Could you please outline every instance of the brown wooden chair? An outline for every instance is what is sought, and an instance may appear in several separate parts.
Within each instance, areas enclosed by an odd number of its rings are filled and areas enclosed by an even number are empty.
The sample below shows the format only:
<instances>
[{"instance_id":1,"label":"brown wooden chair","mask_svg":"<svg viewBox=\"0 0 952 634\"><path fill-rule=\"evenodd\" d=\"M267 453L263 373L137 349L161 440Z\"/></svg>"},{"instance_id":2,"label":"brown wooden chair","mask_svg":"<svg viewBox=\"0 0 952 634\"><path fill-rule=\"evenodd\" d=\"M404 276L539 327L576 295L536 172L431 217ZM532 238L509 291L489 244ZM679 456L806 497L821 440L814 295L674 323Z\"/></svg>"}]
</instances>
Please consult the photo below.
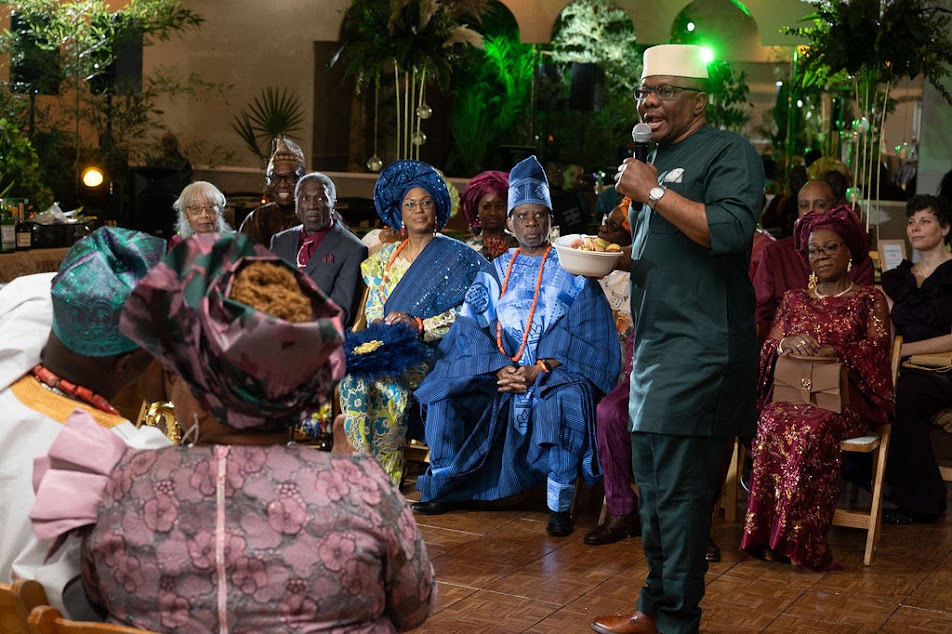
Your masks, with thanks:
<instances>
[{"instance_id":1,"label":"brown wooden chair","mask_svg":"<svg viewBox=\"0 0 952 634\"><path fill-rule=\"evenodd\" d=\"M738 489L740 485L740 478L742 473L746 452L743 440L739 437L735 437L733 451L731 458L730 466L726 475L720 504L724 509L724 516L726 521L732 523L737 520Z\"/></svg>"},{"instance_id":2,"label":"brown wooden chair","mask_svg":"<svg viewBox=\"0 0 952 634\"><path fill-rule=\"evenodd\" d=\"M29 616L29 631L33 634L157 634L150 631L128 626L94 622L73 621L66 618L56 609L49 606L34 607Z\"/></svg>"},{"instance_id":3,"label":"brown wooden chair","mask_svg":"<svg viewBox=\"0 0 952 634\"><path fill-rule=\"evenodd\" d=\"M870 506L869 510L837 509L833 519L833 526L859 528L867 531L867 536L863 562L868 567L871 563L873 554L880 539L882 516L883 486L891 427L890 422L865 435L844 440L840 444L842 452L873 453L873 474ZM896 336L892 343L890 360L893 385L895 386L898 374L902 336Z\"/></svg>"},{"instance_id":4,"label":"brown wooden chair","mask_svg":"<svg viewBox=\"0 0 952 634\"><path fill-rule=\"evenodd\" d=\"M0 584L0 633L23 634L29 632L28 618L31 611L34 607L48 604L47 596L41 584L34 580L27 580L19 579L10 584Z\"/></svg>"},{"instance_id":5,"label":"brown wooden chair","mask_svg":"<svg viewBox=\"0 0 952 634\"><path fill-rule=\"evenodd\" d=\"M939 465L940 474L945 482L952 482L952 408L941 412L934 417L932 421L934 428L931 434L932 445Z\"/></svg>"},{"instance_id":6,"label":"brown wooden chair","mask_svg":"<svg viewBox=\"0 0 952 634\"><path fill-rule=\"evenodd\" d=\"M844 509L840 508L836 509L833 520L833 526L859 528L867 531L867 536L864 557L864 564L869 566L880 536L882 515L883 486L891 425L887 423L876 430L864 435L844 440L840 444L842 452L873 453L873 475L870 508L866 510L856 510L852 502L856 496L851 496L850 508ZM725 509L725 519L732 522L737 520L737 489L742 471L745 453L744 446L740 439L736 439L730 468L725 483L725 491L722 499ZM893 341L890 354L890 368L894 387L898 374L902 336L896 336Z\"/></svg>"}]
</instances>

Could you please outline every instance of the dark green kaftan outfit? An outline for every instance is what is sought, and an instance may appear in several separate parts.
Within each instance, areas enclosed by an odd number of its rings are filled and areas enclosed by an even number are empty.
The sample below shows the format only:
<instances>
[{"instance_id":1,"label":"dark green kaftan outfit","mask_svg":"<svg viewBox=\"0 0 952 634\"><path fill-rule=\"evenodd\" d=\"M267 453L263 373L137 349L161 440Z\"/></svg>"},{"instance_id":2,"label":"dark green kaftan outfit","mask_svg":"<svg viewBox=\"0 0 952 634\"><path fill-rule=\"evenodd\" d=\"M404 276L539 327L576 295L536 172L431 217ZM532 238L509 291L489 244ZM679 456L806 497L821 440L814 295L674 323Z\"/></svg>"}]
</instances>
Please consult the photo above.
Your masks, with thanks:
<instances>
[{"instance_id":1,"label":"dark green kaftan outfit","mask_svg":"<svg viewBox=\"0 0 952 634\"><path fill-rule=\"evenodd\" d=\"M638 610L658 618L658 628L666 634L697 631L700 621L699 603L704 592L705 552L708 541L714 496L725 443L736 434L752 434L755 420L755 388L758 354L754 322L755 297L748 273L753 236L760 210L764 178L761 158L744 137L705 125L678 145L660 145L649 160L659 169L659 183L693 201L704 203L712 247L698 245L647 205L632 204L629 214L633 233L631 302L635 336L629 410L635 480L639 486L643 543L650 572L638 602Z\"/></svg>"}]
</instances>

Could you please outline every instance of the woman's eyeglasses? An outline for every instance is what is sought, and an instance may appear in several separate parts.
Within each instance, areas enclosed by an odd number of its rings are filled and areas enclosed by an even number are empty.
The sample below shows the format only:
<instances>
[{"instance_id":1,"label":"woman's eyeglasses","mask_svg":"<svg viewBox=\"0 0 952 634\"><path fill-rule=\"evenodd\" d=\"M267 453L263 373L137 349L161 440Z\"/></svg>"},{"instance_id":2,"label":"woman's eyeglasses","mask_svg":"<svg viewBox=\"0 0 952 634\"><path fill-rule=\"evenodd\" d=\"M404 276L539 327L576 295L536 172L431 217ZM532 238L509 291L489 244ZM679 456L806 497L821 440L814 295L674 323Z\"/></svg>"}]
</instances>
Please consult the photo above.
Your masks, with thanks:
<instances>
[{"instance_id":1,"label":"woman's eyeglasses","mask_svg":"<svg viewBox=\"0 0 952 634\"><path fill-rule=\"evenodd\" d=\"M198 215L205 212L212 216L217 215L219 208L217 204L213 204L211 205L186 205L186 211L192 215Z\"/></svg>"},{"instance_id":2,"label":"woman's eyeglasses","mask_svg":"<svg viewBox=\"0 0 952 634\"><path fill-rule=\"evenodd\" d=\"M403 203L403 208L410 211L414 211L418 206L425 211L431 211L435 206L435 202L431 199L424 199L419 202L415 200L408 200Z\"/></svg>"},{"instance_id":3,"label":"woman's eyeglasses","mask_svg":"<svg viewBox=\"0 0 952 634\"><path fill-rule=\"evenodd\" d=\"M807 253L810 258L817 258L822 253L828 257L832 257L837 253L839 246L844 245L843 241L838 243L829 243L820 247L809 247Z\"/></svg>"}]
</instances>

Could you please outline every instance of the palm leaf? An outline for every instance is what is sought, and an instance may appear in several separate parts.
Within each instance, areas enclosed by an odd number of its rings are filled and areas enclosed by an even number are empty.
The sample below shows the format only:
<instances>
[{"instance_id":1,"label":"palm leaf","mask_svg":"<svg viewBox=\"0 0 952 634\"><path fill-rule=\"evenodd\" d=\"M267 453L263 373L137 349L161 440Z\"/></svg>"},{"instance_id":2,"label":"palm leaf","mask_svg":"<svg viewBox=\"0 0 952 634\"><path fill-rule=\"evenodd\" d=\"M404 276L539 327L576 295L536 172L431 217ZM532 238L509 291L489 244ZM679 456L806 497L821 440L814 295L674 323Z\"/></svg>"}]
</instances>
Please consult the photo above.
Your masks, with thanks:
<instances>
[{"instance_id":1,"label":"palm leaf","mask_svg":"<svg viewBox=\"0 0 952 634\"><path fill-rule=\"evenodd\" d=\"M260 96L254 98L249 107L249 120L260 136L268 136L273 137L298 131L303 121L303 109L299 99L284 88L279 90L273 87L267 87Z\"/></svg>"},{"instance_id":2,"label":"palm leaf","mask_svg":"<svg viewBox=\"0 0 952 634\"><path fill-rule=\"evenodd\" d=\"M274 138L284 135L290 135L300 130L304 118L303 107L298 97L284 88L266 87L260 95L254 97L251 103L234 116L231 126L248 148L258 157L263 159L268 156L261 148L270 146Z\"/></svg>"},{"instance_id":3,"label":"palm leaf","mask_svg":"<svg viewBox=\"0 0 952 634\"><path fill-rule=\"evenodd\" d=\"M232 129L237 133L250 151L260 158L265 158L265 155L258 144L255 130L247 114L243 112L239 115L233 115L233 120L231 124Z\"/></svg>"}]
</instances>

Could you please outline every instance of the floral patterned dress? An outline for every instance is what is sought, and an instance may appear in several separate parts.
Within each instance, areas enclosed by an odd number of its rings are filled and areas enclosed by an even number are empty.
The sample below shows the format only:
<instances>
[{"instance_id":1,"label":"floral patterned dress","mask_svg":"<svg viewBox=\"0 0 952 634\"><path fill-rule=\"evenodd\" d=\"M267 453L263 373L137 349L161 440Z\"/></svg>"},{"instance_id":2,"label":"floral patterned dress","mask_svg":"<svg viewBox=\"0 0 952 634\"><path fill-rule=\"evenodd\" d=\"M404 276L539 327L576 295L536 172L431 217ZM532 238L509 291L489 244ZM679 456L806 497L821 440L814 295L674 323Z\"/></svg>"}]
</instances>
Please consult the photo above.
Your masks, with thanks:
<instances>
[{"instance_id":1,"label":"floral patterned dress","mask_svg":"<svg viewBox=\"0 0 952 634\"><path fill-rule=\"evenodd\" d=\"M894 412L894 399L889 367L890 335L886 300L881 291L865 286L855 296L814 299L804 290L791 291L786 294L761 351L759 404L761 411L752 451L753 466L749 499L741 548L760 558L769 547L778 558L789 558L793 563L815 571L838 569L827 540L840 489L841 440L862 434L867 428L890 421ZM849 387L849 403L840 414L813 406L771 401L773 368L777 358L776 348L783 337L809 333L822 345L831 345L847 368Z\"/></svg>"},{"instance_id":2,"label":"floral patterned dress","mask_svg":"<svg viewBox=\"0 0 952 634\"><path fill-rule=\"evenodd\" d=\"M170 632L391 632L415 628L427 618L433 597L433 571L412 514L403 497L371 457L358 454L329 454L302 445L246 446L213 445L141 451L126 448L106 431L73 415L50 451L51 469L42 474L35 507L34 528L41 535L44 524L55 534L94 522L83 530L83 585L93 604L108 613L108 620L145 629Z\"/></svg>"},{"instance_id":3,"label":"floral patterned dress","mask_svg":"<svg viewBox=\"0 0 952 634\"><path fill-rule=\"evenodd\" d=\"M407 432L406 411L412 397L412 391L417 388L429 369L435 348L427 347L429 353L424 361L409 369L403 376L372 381L351 375L345 375L339 385L341 408L345 415L345 429L356 450L373 455L398 487L405 469L404 448ZM385 269L399 243L391 243L364 261L361 268L363 278L369 289L365 310L366 322L370 324L385 317L384 307L389 296L405 276L413 263L401 258L394 258L384 281ZM424 325L423 342L437 345L447 332L459 313L459 306L422 320Z\"/></svg>"}]
</instances>

